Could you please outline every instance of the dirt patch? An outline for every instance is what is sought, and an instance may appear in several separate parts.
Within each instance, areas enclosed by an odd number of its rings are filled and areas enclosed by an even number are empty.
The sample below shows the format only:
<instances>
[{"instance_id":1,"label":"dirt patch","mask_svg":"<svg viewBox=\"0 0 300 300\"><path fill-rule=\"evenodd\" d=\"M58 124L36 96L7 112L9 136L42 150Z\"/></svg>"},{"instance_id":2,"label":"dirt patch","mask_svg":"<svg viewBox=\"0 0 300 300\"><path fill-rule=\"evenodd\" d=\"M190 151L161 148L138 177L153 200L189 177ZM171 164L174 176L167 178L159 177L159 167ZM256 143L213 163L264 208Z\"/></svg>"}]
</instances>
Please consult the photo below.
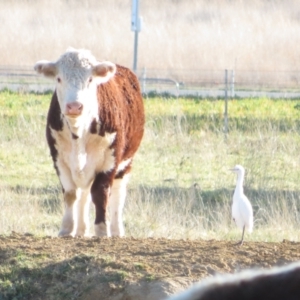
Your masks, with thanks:
<instances>
[{"instance_id":1,"label":"dirt patch","mask_svg":"<svg viewBox=\"0 0 300 300\"><path fill-rule=\"evenodd\" d=\"M286 241L279 243L247 242L241 247L236 246L233 242L212 240L182 240L119 238L66 238L36 237L29 234L24 235L13 233L9 236L0 236L0 299L130 299L139 300L163 299L169 295L185 289L192 283L217 273L231 273L248 268L269 268L276 265L283 265L300 259L299 243Z\"/></svg>"}]
</instances>

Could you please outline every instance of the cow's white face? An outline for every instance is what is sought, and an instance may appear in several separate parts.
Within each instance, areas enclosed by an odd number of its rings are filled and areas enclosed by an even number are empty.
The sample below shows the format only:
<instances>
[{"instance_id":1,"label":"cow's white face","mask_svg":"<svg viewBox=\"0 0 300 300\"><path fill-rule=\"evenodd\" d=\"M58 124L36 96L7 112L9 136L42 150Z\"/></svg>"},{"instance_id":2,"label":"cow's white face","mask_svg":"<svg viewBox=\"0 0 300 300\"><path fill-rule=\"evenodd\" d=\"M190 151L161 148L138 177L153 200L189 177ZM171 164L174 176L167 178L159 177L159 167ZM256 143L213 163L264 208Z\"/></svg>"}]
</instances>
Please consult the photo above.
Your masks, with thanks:
<instances>
[{"instance_id":1,"label":"cow's white face","mask_svg":"<svg viewBox=\"0 0 300 300\"><path fill-rule=\"evenodd\" d=\"M66 117L67 121L71 127L76 128L80 127L82 123L87 119L98 118L97 85L108 81L115 74L116 68L115 64L108 62L97 62L94 56L87 50L77 50L70 47L56 62L42 61L38 61L33 68L39 73L41 73L48 77L53 77L56 81L56 91L62 114Z\"/></svg>"}]
</instances>

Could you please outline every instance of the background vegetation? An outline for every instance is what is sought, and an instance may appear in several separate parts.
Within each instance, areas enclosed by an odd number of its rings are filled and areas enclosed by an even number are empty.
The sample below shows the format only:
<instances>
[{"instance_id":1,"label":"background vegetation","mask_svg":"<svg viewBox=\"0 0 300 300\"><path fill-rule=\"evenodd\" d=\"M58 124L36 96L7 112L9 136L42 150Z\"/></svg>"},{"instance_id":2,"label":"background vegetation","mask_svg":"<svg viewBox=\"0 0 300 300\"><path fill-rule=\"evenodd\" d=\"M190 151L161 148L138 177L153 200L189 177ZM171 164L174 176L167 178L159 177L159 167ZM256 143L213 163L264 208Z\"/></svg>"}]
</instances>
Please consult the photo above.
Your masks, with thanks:
<instances>
[{"instance_id":1,"label":"background vegetation","mask_svg":"<svg viewBox=\"0 0 300 300\"><path fill-rule=\"evenodd\" d=\"M300 69L299 55L300 51L300 8L298 0L281 1L277 0L223 0L167 0L163 1L153 0L140 0L140 14L143 18L143 27L139 37L138 67L165 69L197 69L220 70L228 69L245 70L262 70L266 71L281 70L291 71ZM134 35L131 31L131 0L115 0L107 1L85 0L79 2L75 0L34 1L30 0L0 0L1 40L0 65L22 65L31 66L39 59L56 60L69 46L91 49L98 59L107 59L131 67L133 63L133 45Z\"/></svg>"},{"instance_id":2,"label":"background vegetation","mask_svg":"<svg viewBox=\"0 0 300 300\"><path fill-rule=\"evenodd\" d=\"M288 239L299 240L299 225L300 193L299 189L300 151L300 100L241 99L229 101L229 134L225 140L223 130L223 118L224 104L223 100L147 98L145 102L147 119L145 135L140 149L135 158L134 167L129 185L124 217L128 236L143 237L239 239L240 233L231 220L230 212L232 195L236 180L235 175L228 170L236 164L242 164L246 169L245 192L253 204L255 212L255 224L254 233L246 239L266 241ZM61 221L63 207L60 186L56 177L44 136L45 118L51 95L21 94L7 92L0 93L0 234L6 234L12 231L33 233L39 235L56 235ZM93 221L93 207L91 207L91 218Z\"/></svg>"}]
</instances>

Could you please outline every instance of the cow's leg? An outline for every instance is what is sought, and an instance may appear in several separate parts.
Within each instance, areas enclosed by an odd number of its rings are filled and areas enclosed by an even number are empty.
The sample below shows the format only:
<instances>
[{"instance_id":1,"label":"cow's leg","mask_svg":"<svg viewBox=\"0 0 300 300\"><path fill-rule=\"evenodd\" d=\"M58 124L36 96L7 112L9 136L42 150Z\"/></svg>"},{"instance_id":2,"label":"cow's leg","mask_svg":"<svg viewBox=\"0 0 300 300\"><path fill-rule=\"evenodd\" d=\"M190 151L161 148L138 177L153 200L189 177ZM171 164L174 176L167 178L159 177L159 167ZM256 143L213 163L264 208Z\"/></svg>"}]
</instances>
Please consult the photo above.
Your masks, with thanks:
<instances>
[{"instance_id":1,"label":"cow's leg","mask_svg":"<svg viewBox=\"0 0 300 300\"><path fill-rule=\"evenodd\" d=\"M76 227L76 207L75 202L77 197L76 195L76 191L77 190L74 189L70 190L64 191L64 196L65 210L61 226L59 233L59 236L73 236L74 234L74 230Z\"/></svg>"},{"instance_id":2,"label":"cow's leg","mask_svg":"<svg viewBox=\"0 0 300 300\"><path fill-rule=\"evenodd\" d=\"M111 190L111 194L109 200L110 215L111 227L111 235L114 236L120 236L120 237L124 236L124 229L122 216L124 204L125 203L127 183L129 178L129 174L125 174L122 178L116 178L113 183Z\"/></svg>"},{"instance_id":3,"label":"cow's leg","mask_svg":"<svg viewBox=\"0 0 300 300\"><path fill-rule=\"evenodd\" d=\"M77 224L76 219L77 214L76 207L75 203L78 198L79 191L71 178L71 174L70 171L62 162L58 161L59 166L59 176L63 189L63 193L65 208L65 210L61 226L59 233L59 236L73 236L76 229Z\"/></svg>"},{"instance_id":4,"label":"cow's leg","mask_svg":"<svg viewBox=\"0 0 300 300\"><path fill-rule=\"evenodd\" d=\"M75 235L78 236L88 236L89 234L89 206L91 197L90 192L90 188L88 189L81 190L81 194L79 198L79 201L76 203L77 205L78 222L76 231Z\"/></svg>"},{"instance_id":5,"label":"cow's leg","mask_svg":"<svg viewBox=\"0 0 300 300\"><path fill-rule=\"evenodd\" d=\"M112 174L102 173L96 174L96 176L91 188L91 192L92 200L95 206L95 211L96 215L95 220L95 236L111 236L110 231L109 221L107 219L107 207L110 190Z\"/></svg>"}]
</instances>

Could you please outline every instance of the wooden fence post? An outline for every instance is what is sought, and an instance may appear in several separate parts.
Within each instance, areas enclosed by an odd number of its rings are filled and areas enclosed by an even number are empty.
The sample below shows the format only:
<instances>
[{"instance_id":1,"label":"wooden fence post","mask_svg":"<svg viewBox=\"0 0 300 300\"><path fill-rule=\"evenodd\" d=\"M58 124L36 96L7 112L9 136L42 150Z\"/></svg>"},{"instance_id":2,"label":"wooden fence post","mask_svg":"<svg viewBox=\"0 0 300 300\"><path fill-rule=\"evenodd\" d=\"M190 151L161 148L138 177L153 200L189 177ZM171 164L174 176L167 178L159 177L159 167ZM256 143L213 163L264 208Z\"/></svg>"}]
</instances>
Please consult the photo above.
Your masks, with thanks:
<instances>
[{"instance_id":1,"label":"wooden fence post","mask_svg":"<svg viewBox=\"0 0 300 300\"><path fill-rule=\"evenodd\" d=\"M143 70L142 79L142 93L145 94L146 92L146 69L144 66Z\"/></svg>"},{"instance_id":2,"label":"wooden fence post","mask_svg":"<svg viewBox=\"0 0 300 300\"><path fill-rule=\"evenodd\" d=\"M224 127L225 141L227 140L228 128L228 71L229 70L225 69L225 101L224 118Z\"/></svg>"},{"instance_id":3,"label":"wooden fence post","mask_svg":"<svg viewBox=\"0 0 300 300\"><path fill-rule=\"evenodd\" d=\"M235 71L233 70L231 70L231 98L234 98L235 96Z\"/></svg>"}]
</instances>

